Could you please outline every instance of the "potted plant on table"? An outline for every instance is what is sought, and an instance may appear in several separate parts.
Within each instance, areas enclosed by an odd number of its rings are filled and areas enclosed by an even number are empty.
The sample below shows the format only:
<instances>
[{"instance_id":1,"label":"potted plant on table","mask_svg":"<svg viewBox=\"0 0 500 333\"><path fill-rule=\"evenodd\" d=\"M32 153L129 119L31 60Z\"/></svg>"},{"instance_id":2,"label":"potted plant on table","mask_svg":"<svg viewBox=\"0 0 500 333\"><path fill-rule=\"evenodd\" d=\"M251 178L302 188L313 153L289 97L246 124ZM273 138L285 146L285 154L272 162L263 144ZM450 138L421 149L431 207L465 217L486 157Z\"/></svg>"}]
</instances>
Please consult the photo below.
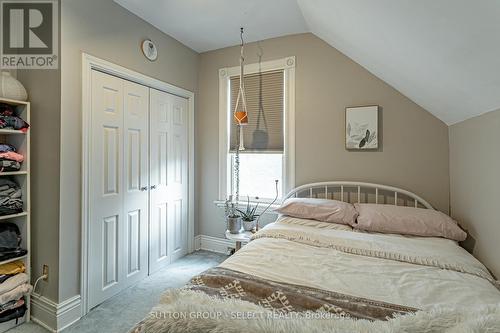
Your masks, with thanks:
<instances>
[{"instance_id":1,"label":"potted plant on table","mask_svg":"<svg viewBox=\"0 0 500 333\"><path fill-rule=\"evenodd\" d=\"M236 207L236 204L230 200L226 200L225 203L225 212L227 224L227 228L231 234L238 234L241 230L241 217L238 213L238 211Z\"/></svg>"},{"instance_id":2,"label":"potted plant on table","mask_svg":"<svg viewBox=\"0 0 500 333\"><path fill-rule=\"evenodd\" d=\"M250 201L248 196L247 199L247 203L246 210L244 211L237 209L240 215L243 222L243 229L246 231L252 231L255 227L255 222L259 215L257 214L256 213L258 207L258 203L254 206L250 205Z\"/></svg>"}]
</instances>

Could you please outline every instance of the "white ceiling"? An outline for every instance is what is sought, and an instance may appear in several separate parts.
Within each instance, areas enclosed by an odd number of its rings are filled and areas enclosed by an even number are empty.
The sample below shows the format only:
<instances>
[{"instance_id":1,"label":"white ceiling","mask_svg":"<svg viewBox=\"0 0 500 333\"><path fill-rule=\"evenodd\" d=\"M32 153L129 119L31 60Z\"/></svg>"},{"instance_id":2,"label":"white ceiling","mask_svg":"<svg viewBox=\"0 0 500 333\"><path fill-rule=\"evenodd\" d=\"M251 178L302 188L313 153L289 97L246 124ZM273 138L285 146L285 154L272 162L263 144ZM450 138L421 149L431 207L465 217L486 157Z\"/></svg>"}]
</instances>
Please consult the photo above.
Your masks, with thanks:
<instances>
[{"instance_id":1,"label":"white ceiling","mask_svg":"<svg viewBox=\"0 0 500 333\"><path fill-rule=\"evenodd\" d=\"M119 4L169 35L180 41L197 52L203 52L240 44L240 27L245 27L244 38L246 43L286 35L307 32L309 31L295 0L114 0Z\"/></svg>"},{"instance_id":2,"label":"white ceiling","mask_svg":"<svg viewBox=\"0 0 500 333\"><path fill-rule=\"evenodd\" d=\"M302 32L311 32L339 50L449 125L500 107L500 0L376 0L151 0L114 0L121 5L196 51L201 52L239 44L238 28L245 26L245 41L253 41Z\"/></svg>"}]
</instances>

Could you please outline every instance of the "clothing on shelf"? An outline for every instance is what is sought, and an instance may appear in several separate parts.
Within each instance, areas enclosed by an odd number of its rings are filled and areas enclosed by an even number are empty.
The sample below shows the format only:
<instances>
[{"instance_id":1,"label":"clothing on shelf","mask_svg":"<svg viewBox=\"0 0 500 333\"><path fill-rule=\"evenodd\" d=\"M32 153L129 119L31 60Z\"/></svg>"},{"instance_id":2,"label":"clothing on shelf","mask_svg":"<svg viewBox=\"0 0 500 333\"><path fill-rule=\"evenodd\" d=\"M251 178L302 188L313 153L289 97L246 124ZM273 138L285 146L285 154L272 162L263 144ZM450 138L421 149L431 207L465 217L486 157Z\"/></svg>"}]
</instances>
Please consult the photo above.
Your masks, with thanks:
<instances>
[{"instance_id":1,"label":"clothing on shelf","mask_svg":"<svg viewBox=\"0 0 500 333\"><path fill-rule=\"evenodd\" d=\"M24 273L20 273L15 275L14 275L8 279L4 282L0 284L0 295L8 292L12 290L13 290L21 285L28 283L28 275Z\"/></svg>"},{"instance_id":2,"label":"clothing on shelf","mask_svg":"<svg viewBox=\"0 0 500 333\"><path fill-rule=\"evenodd\" d=\"M0 304L4 304L13 300L15 300L19 299L32 291L32 286L26 283L19 286L14 289L3 294L0 294Z\"/></svg>"},{"instance_id":3,"label":"clothing on shelf","mask_svg":"<svg viewBox=\"0 0 500 333\"><path fill-rule=\"evenodd\" d=\"M27 270L26 269L24 262L20 260L15 261L11 262L1 265L0 266L0 274L3 276L9 276L9 277L16 274L23 273Z\"/></svg>"},{"instance_id":4,"label":"clothing on shelf","mask_svg":"<svg viewBox=\"0 0 500 333\"><path fill-rule=\"evenodd\" d=\"M14 108L7 104L0 103L0 129L12 129L16 130L27 131L29 127L29 124L19 117L15 115Z\"/></svg>"},{"instance_id":5,"label":"clothing on shelf","mask_svg":"<svg viewBox=\"0 0 500 333\"><path fill-rule=\"evenodd\" d=\"M25 302L24 298L22 298L18 300L13 300L6 303L0 305L0 315L4 313L5 311L17 308L25 304Z\"/></svg>"},{"instance_id":6,"label":"clothing on shelf","mask_svg":"<svg viewBox=\"0 0 500 333\"><path fill-rule=\"evenodd\" d=\"M0 178L0 215L8 215L20 213L23 211L22 191L18 184L8 179L4 178Z\"/></svg>"},{"instance_id":7,"label":"clothing on shelf","mask_svg":"<svg viewBox=\"0 0 500 333\"><path fill-rule=\"evenodd\" d=\"M16 161L8 160L0 160L0 172L19 171L21 167L21 163L20 163Z\"/></svg>"},{"instance_id":8,"label":"clothing on shelf","mask_svg":"<svg viewBox=\"0 0 500 333\"><path fill-rule=\"evenodd\" d=\"M0 152L15 152L17 151L15 147L13 145L5 143L0 143Z\"/></svg>"},{"instance_id":9,"label":"clothing on shelf","mask_svg":"<svg viewBox=\"0 0 500 333\"><path fill-rule=\"evenodd\" d=\"M11 276L0 285L0 323L3 322L23 317L26 310L24 296L32 291L32 287L29 283L28 275L24 273L20 273ZM18 269L21 265L17 265Z\"/></svg>"},{"instance_id":10,"label":"clothing on shelf","mask_svg":"<svg viewBox=\"0 0 500 333\"><path fill-rule=\"evenodd\" d=\"M29 239L25 239L29 233L29 225L25 224L26 213L17 218L15 214L23 213L25 206L23 198L29 190L29 178L0 174L0 215L5 220L0 223L0 262L11 261L0 266L0 325L2 330L20 323L26 318L29 303L27 298L34 288L30 285L29 271L22 257L26 258L27 250L23 248ZM19 171L28 155L24 156L25 148L18 152L16 147L29 147L28 136L22 135L8 135L14 130L24 132L28 132L29 124L21 116L29 117L29 105L13 106L0 102L0 130L1 134L0 151L0 173ZM12 217L16 217L13 224Z\"/></svg>"},{"instance_id":11,"label":"clothing on shelf","mask_svg":"<svg viewBox=\"0 0 500 333\"><path fill-rule=\"evenodd\" d=\"M0 315L0 323L10 321L10 320L22 318L25 314L27 309L25 304L22 305L22 306L12 309L6 311L1 314Z\"/></svg>"},{"instance_id":12,"label":"clothing on shelf","mask_svg":"<svg viewBox=\"0 0 500 333\"><path fill-rule=\"evenodd\" d=\"M11 152L0 152L0 159L17 161L18 162L23 162L24 160L24 156L18 153L10 151Z\"/></svg>"},{"instance_id":13,"label":"clothing on shelf","mask_svg":"<svg viewBox=\"0 0 500 333\"><path fill-rule=\"evenodd\" d=\"M26 269L23 261L18 260L16 261L11 262L1 265L0 266L0 274L3 275L7 275L9 276L14 275L20 273L24 273Z\"/></svg>"},{"instance_id":14,"label":"clothing on shelf","mask_svg":"<svg viewBox=\"0 0 500 333\"><path fill-rule=\"evenodd\" d=\"M17 171L21 169L21 164L24 160L24 155L17 153L16 148L9 144L4 143L0 143L0 172Z\"/></svg>"},{"instance_id":15,"label":"clothing on shelf","mask_svg":"<svg viewBox=\"0 0 500 333\"><path fill-rule=\"evenodd\" d=\"M2 283L11 277L12 275L1 274L0 277L0 283Z\"/></svg>"},{"instance_id":16,"label":"clothing on shelf","mask_svg":"<svg viewBox=\"0 0 500 333\"><path fill-rule=\"evenodd\" d=\"M27 250L21 248L20 245L22 240L19 229L17 225L12 223L0 223L0 261L2 261L23 256L27 254Z\"/></svg>"}]
</instances>

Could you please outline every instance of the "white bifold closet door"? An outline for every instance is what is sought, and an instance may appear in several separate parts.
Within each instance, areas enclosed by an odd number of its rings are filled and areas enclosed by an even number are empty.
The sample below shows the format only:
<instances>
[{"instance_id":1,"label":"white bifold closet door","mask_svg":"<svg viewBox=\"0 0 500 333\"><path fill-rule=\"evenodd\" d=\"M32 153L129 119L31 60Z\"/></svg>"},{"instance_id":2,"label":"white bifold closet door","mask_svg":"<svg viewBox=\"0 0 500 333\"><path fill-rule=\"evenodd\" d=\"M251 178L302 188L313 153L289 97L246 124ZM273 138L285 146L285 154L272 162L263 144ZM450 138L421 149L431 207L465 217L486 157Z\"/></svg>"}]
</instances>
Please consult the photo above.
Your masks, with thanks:
<instances>
[{"instance_id":1,"label":"white bifold closet door","mask_svg":"<svg viewBox=\"0 0 500 333\"><path fill-rule=\"evenodd\" d=\"M187 158L188 143L187 122L187 99L156 90L150 89L150 181L152 185L150 195L150 226L149 271L153 272L167 265L171 262L187 254L187 194L188 188L187 175L188 171Z\"/></svg>"},{"instance_id":2,"label":"white bifold closet door","mask_svg":"<svg viewBox=\"0 0 500 333\"><path fill-rule=\"evenodd\" d=\"M92 165L90 169L90 193L91 211L89 229L90 242L89 251L89 304L91 308L148 275L148 138L149 88L96 71L92 71Z\"/></svg>"},{"instance_id":3,"label":"white bifold closet door","mask_svg":"<svg viewBox=\"0 0 500 333\"><path fill-rule=\"evenodd\" d=\"M129 81L93 70L92 75L89 181L88 300L89 308L94 307L120 291L144 278L150 273L163 267L187 253L188 195L188 169L187 100L183 98L152 89Z\"/></svg>"}]
</instances>

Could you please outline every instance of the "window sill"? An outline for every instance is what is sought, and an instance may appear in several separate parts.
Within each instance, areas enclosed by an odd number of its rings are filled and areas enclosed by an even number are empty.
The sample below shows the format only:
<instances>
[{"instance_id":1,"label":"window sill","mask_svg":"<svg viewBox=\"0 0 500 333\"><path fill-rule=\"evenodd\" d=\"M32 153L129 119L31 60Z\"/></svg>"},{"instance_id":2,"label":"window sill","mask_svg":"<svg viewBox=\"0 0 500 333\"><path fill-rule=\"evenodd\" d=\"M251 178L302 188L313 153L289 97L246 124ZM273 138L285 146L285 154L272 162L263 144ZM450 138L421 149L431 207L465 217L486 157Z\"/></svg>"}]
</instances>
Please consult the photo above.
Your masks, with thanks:
<instances>
[{"instance_id":1,"label":"window sill","mask_svg":"<svg viewBox=\"0 0 500 333\"><path fill-rule=\"evenodd\" d=\"M281 204L274 203L276 204L271 205L265 214L279 214L277 213L272 210L279 208ZM270 203L267 203L259 202L259 206L256 211L258 214L262 214L264 210L269 204ZM223 200L215 200L214 203L218 208L224 208L225 206L225 201ZM247 203L247 201L241 201L240 199L239 203L239 207L246 207ZM251 205L255 205L257 202L253 201L249 201Z\"/></svg>"}]
</instances>

